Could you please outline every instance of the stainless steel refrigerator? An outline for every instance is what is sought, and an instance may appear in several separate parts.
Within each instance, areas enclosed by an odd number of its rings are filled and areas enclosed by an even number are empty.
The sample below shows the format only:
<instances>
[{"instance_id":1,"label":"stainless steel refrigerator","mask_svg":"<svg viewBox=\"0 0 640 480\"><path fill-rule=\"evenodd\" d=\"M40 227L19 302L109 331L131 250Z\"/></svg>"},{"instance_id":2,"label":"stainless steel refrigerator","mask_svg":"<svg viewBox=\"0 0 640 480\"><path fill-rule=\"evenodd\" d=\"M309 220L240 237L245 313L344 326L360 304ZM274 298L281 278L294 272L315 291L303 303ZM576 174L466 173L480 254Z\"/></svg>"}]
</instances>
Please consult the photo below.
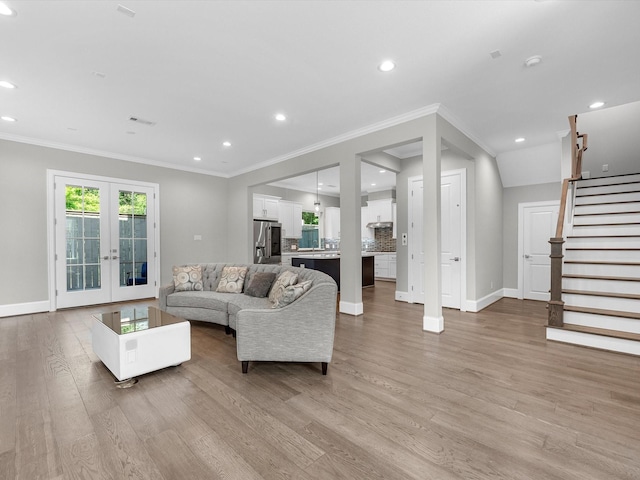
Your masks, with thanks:
<instances>
[{"instance_id":1,"label":"stainless steel refrigerator","mask_svg":"<svg viewBox=\"0 0 640 480\"><path fill-rule=\"evenodd\" d=\"M277 264L281 263L281 239L282 227L280 223L269 221L254 220L253 230L254 234L254 263L259 264Z\"/></svg>"}]
</instances>

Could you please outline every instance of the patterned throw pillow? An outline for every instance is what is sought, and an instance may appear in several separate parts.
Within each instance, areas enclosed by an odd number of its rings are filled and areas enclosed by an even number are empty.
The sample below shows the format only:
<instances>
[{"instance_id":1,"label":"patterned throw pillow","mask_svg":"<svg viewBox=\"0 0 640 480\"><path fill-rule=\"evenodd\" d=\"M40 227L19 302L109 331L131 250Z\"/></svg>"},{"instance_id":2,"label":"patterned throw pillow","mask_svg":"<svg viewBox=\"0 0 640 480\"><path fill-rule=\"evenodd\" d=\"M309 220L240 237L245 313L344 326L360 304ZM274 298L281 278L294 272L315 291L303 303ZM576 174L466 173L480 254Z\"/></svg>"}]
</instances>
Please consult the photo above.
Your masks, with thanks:
<instances>
[{"instance_id":1,"label":"patterned throw pillow","mask_svg":"<svg viewBox=\"0 0 640 480\"><path fill-rule=\"evenodd\" d=\"M248 285L245 290L245 294L250 296L263 298L267 296L277 274L273 272L255 272L251 278Z\"/></svg>"},{"instance_id":2,"label":"patterned throw pillow","mask_svg":"<svg viewBox=\"0 0 640 480\"><path fill-rule=\"evenodd\" d=\"M216 290L217 292L230 293L242 293L244 283L248 268L247 267L225 266L222 271L221 277Z\"/></svg>"},{"instance_id":3,"label":"patterned throw pillow","mask_svg":"<svg viewBox=\"0 0 640 480\"><path fill-rule=\"evenodd\" d=\"M186 266L180 267L176 266L172 267L175 290L176 292L185 291L203 291L202 273L202 269L200 265L196 265L194 266Z\"/></svg>"},{"instance_id":4,"label":"patterned throw pillow","mask_svg":"<svg viewBox=\"0 0 640 480\"><path fill-rule=\"evenodd\" d=\"M284 270L278 277L271 288L269 295L269 299L272 303L275 302L276 295L281 295L285 288L289 286L293 285L297 282L298 276L295 272Z\"/></svg>"},{"instance_id":5,"label":"patterned throw pillow","mask_svg":"<svg viewBox=\"0 0 640 480\"><path fill-rule=\"evenodd\" d=\"M311 279L297 284L287 287L282 291L282 295L278 295L274 304L271 308L281 308L292 303L299 298L306 292L311 288L312 283Z\"/></svg>"}]
</instances>

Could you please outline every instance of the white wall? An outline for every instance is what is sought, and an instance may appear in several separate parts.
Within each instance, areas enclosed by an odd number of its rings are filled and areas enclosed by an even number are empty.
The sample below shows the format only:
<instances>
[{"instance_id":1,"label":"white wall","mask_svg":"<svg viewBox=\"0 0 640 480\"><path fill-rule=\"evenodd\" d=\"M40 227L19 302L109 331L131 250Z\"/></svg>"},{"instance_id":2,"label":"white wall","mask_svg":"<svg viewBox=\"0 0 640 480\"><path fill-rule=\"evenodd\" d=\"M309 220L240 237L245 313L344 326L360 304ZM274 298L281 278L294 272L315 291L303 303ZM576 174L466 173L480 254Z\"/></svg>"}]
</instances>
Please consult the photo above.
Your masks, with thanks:
<instances>
[{"instance_id":1,"label":"white wall","mask_svg":"<svg viewBox=\"0 0 640 480\"><path fill-rule=\"evenodd\" d=\"M529 148L524 148L499 154L496 159L499 168L503 186L507 188L516 186L541 184L560 181L561 177L562 142L559 138L558 141L552 143Z\"/></svg>"},{"instance_id":2,"label":"white wall","mask_svg":"<svg viewBox=\"0 0 640 480\"><path fill-rule=\"evenodd\" d=\"M159 183L160 187L160 216L161 282L166 283L172 280L171 268L175 263L225 261L227 257L226 213L227 199L227 179L192 173L26 144L0 140L0 223L3 233L0 237L1 264L3 273L0 277L0 306L48 301L47 221L46 172L50 169ZM193 241L194 234L202 235L202 241Z\"/></svg>"}]
</instances>

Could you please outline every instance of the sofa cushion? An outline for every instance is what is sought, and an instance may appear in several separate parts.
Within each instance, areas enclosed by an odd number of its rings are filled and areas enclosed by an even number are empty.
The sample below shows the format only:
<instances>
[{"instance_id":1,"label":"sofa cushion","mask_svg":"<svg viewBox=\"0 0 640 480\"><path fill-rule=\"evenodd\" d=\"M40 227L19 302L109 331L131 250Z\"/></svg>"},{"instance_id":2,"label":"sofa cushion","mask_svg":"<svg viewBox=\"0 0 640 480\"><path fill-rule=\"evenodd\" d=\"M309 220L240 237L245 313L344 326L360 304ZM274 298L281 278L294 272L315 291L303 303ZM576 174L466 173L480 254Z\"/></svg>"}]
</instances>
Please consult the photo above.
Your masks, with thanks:
<instances>
[{"instance_id":1,"label":"sofa cushion","mask_svg":"<svg viewBox=\"0 0 640 480\"><path fill-rule=\"evenodd\" d=\"M286 287L293 285L297 282L298 275L294 272L287 270L281 272L271 288L268 298L272 303L276 303L276 298L282 295Z\"/></svg>"},{"instance_id":2,"label":"sofa cushion","mask_svg":"<svg viewBox=\"0 0 640 480\"><path fill-rule=\"evenodd\" d=\"M310 289L313 281L309 280L286 287L282 292L282 294L277 296L276 300L272 306L272 308L281 308L292 303L299 298L306 292Z\"/></svg>"},{"instance_id":3,"label":"sofa cushion","mask_svg":"<svg viewBox=\"0 0 640 480\"><path fill-rule=\"evenodd\" d=\"M217 292L232 293L242 293L244 283L248 268L247 267L229 266L225 266L222 271L220 280L216 289Z\"/></svg>"},{"instance_id":4,"label":"sofa cushion","mask_svg":"<svg viewBox=\"0 0 640 480\"><path fill-rule=\"evenodd\" d=\"M202 269L200 265L191 265L189 266L175 266L172 268L175 291L179 292L186 291L203 291L202 273Z\"/></svg>"},{"instance_id":5,"label":"sofa cushion","mask_svg":"<svg viewBox=\"0 0 640 480\"><path fill-rule=\"evenodd\" d=\"M268 298L264 297L253 297L246 295L230 295L228 306L228 312L230 316L236 315L240 310L247 309L269 309L272 305Z\"/></svg>"},{"instance_id":6,"label":"sofa cushion","mask_svg":"<svg viewBox=\"0 0 640 480\"><path fill-rule=\"evenodd\" d=\"M267 297L267 296L276 277L276 273L272 272L255 272L251 277L249 283L245 289L245 294L254 297Z\"/></svg>"},{"instance_id":7,"label":"sofa cushion","mask_svg":"<svg viewBox=\"0 0 640 480\"><path fill-rule=\"evenodd\" d=\"M227 313L228 309L228 299L233 295L204 291L187 291L183 292L178 292L167 295L167 307L183 307L204 308L223 312Z\"/></svg>"}]
</instances>

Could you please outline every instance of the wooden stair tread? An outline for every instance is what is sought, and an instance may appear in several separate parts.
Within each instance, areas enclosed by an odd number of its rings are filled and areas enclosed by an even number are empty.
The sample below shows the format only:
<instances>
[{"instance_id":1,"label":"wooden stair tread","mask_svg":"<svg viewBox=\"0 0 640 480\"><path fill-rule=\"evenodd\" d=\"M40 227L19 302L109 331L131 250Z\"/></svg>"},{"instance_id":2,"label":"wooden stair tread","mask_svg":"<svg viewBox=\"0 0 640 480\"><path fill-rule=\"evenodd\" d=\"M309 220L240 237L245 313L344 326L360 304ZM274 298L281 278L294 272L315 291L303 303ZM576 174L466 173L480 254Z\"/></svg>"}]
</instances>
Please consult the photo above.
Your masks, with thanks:
<instances>
[{"instance_id":1,"label":"wooden stair tread","mask_svg":"<svg viewBox=\"0 0 640 480\"><path fill-rule=\"evenodd\" d=\"M596 315L600 315L618 317L631 319L640 320L640 313L629 312L612 310L592 308L588 307L582 307L576 306L564 305L564 312L569 311L579 313L584 313Z\"/></svg>"},{"instance_id":2,"label":"wooden stair tread","mask_svg":"<svg viewBox=\"0 0 640 480\"><path fill-rule=\"evenodd\" d=\"M548 326L548 328L555 328L564 330L610 337L635 341L640 341L640 334L599 328L568 324L565 324L561 327Z\"/></svg>"},{"instance_id":3,"label":"wooden stair tread","mask_svg":"<svg viewBox=\"0 0 640 480\"><path fill-rule=\"evenodd\" d=\"M640 251L640 248L630 247L631 248L621 247L568 247L564 250L579 251Z\"/></svg>"},{"instance_id":4,"label":"wooden stair tread","mask_svg":"<svg viewBox=\"0 0 640 480\"><path fill-rule=\"evenodd\" d=\"M636 203L640 202L639 200L624 200L626 201L622 201L600 202L588 203L580 204L576 204L575 207L591 206L604 205L623 204Z\"/></svg>"},{"instance_id":5,"label":"wooden stair tread","mask_svg":"<svg viewBox=\"0 0 640 480\"><path fill-rule=\"evenodd\" d=\"M628 191L621 191L598 193L592 193L580 194L577 190L576 193L576 198L595 197L599 196L612 195L620 195L627 194L640 193L640 190L630 190ZM588 187L583 187L586 188Z\"/></svg>"},{"instance_id":6,"label":"wooden stair tread","mask_svg":"<svg viewBox=\"0 0 640 480\"><path fill-rule=\"evenodd\" d=\"M590 238L636 238L640 239L640 235L582 235L578 236L574 235L570 235L566 237L569 239Z\"/></svg>"},{"instance_id":7,"label":"wooden stair tread","mask_svg":"<svg viewBox=\"0 0 640 480\"><path fill-rule=\"evenodd\" d=\"M578 260L565 260L564 263L567 264L579 264L602 265L614 265L635 266L640 266L640 262L630 262L608 261L600 261Z\"/></svg>"},{"instance_id":8,"label":"wooden stair tread","mask_svg":"<svg viewBox=\"0 0 640 480\"><path fill-rule=\"evenodd\" d=\"M631 299L640 300L640 294L633 294L613 292L600 292L596 291L576 290L563 289L561 293L568 294L581 295L606 297Z\"/></svg>"},{"instance_id":9,"label":"wooden stair tread","mask_svg":"<svg viewBox=\"0 0 640 480\"><path fill-rule=\"evenodd\" d=\"M578 189L594 188L607 187L618 186L625 185L640 184L640 182L636 181L623 182L617 183L610 183L595 185L580 185L580 181L591 180L595 180L598 178L594 178L592 179L583 179L579 181L578 180ZM638 175L636 174L628 174L631 175ZM602 178L606 178L604 177L599 177Z\"/></svg>"},{"instance_id":10,"label":"wooden stair tread","mask_svg":"<svg viewBox=\"0 0 640 480\"><path fill-rule=\"evenodd\" d=\"M616 211L612 212L606 212L584 213L574 213L574 217L589 216L615 215L632 214L640 214L640 211Z\"/></svg>"},{"instance_id":11,"label":"wooden stair tread","mask_svg":"<svg viewBox=\"0 0 640 480\"><path fill-rule=\"evenodd\" d=\"M640 223L636 222L620 222L618 223L596 223L582 224L574 223L574 228L577 227L597 227L622 226L626 226L635 225L640 226Z\"/></svg>"},{"instance_id":12,"label":"wooden stair tread","mask_svg":"<svg viewBox=\"0 0 640 480\"><path fill-rule=\"evenodd\" d=\"M563 274L563 278L585 279L600 280L623 281L631 281L640 282L640 278L630 277L606 276L587 275L575 274Z\"/></svg>"}]
</instances>

